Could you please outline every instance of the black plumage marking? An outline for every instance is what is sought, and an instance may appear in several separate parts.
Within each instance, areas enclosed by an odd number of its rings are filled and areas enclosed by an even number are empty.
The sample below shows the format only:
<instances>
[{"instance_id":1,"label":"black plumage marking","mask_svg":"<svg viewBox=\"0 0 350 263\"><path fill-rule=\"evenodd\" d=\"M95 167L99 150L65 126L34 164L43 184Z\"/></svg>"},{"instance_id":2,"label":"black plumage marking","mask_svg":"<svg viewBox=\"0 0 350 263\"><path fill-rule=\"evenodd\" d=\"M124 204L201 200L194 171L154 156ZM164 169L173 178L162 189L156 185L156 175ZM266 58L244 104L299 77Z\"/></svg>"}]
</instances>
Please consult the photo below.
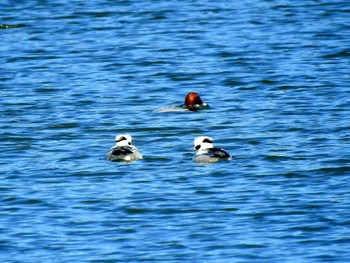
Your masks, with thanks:
<instances>
[{"instance_id":1,"label":"black plumage marking","mask_svg":"<svg viewBox=\"0 0 350 263\"><path fill-rule=\"evenodd\" d=\"M115 142L117 142L124 141L122 140L127 140L127 138L123 136L120 138L118 138L120 139Z\"/></svg>"},{"instance_id":2,"label":"black plumage marking","mask_svg":"<svg viewBox=\"0 0 350 263\"><path fill-rule=\"evenodd\" d=\"M119 155L132 154L133 152L131 147L127 147L128 146L124 147L118 147L114 149L113 150L111 154L112 155L116 156Z\"/></svg>"},{"instance_id":3,"label":"black plumage marking","mask_svg":"<svg viewBox=\"0 0 350 263\"><path fill-rule=\"evenodd\" d=\"M207 138L206 137L203 141L203 143L212 143L212 140L211 140Z\"/></svg>"},{"instance_id":4,"label":"black plumage marking","mask_svg":"<svg viewBox=\"0 0 350 263\"><path fill-rule=\"evenodd\" d=\"M218 148L212 148L208 149L210 151L210 155L211 157L222 158L229 158L231 157L230 154L228 154L225 150Z\"/></svg>"}]
</instances>

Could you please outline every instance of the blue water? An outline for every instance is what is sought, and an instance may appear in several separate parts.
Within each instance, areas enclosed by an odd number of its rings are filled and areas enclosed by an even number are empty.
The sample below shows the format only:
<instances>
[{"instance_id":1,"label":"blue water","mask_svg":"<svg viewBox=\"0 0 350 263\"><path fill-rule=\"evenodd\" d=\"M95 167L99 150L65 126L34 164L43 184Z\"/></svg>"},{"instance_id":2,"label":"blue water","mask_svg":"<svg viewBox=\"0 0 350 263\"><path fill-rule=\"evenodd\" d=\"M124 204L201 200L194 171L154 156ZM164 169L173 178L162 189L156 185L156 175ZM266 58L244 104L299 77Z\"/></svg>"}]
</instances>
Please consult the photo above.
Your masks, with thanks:
<instances>
[{"instance_id":1,"label":"blue water","mask_svg":"<svg viewBox=\"0 0 350 263\"><path fill-rule=\"evenodd\" d=\"M0 172L1 176L0 239L0 261L5 262L346 262L350 259L350 100L349 96L350 80L350 4L344 0L209 1L205 0L181 1L70 1L2 1L0 12L0 115ZM225 148L233 157L233 161L204 165L193 164L193 139L201 134L213 137L216 146ZM129 133L145 159L130 164L108 162L104 158L118 133ZM198 112L174 112L158 113L157 109L181 104L189 91L196 91L212 108Z\"/></svg>"}]
</instances>

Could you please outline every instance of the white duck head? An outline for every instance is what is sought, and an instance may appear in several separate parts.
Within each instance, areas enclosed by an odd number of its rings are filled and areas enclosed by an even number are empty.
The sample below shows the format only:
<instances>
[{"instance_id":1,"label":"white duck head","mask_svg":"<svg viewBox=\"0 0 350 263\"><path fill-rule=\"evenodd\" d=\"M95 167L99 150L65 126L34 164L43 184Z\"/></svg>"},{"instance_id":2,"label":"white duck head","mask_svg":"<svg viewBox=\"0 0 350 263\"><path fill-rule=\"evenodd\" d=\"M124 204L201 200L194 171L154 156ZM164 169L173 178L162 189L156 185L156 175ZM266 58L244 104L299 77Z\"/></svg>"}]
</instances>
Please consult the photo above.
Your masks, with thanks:
<instances>
[{"instance_id":1,"label":"white duck head","mask_svg":"<svg viewBox=\"0 0 350 263\"><path fill-rule=\"evenodd\" d=\"M132 145L132 139L131 135L127 134L123 134L121 135L117 135L115 139L116 143L116 146L122 147L124 146L128 146Z\"/></svg>"},{"instance_id":2,"label":"white duck head","mask_svg":"<svg viewBox=\"0 0 350 263\"><path fill-rule=\"evenodd\" d=\"M213 143L213 139L211 137L207 136L199 136L194 139L194 150L195 148L198 152L199 151L212 148L214 147Z\"/></svg>"}]
</instances>

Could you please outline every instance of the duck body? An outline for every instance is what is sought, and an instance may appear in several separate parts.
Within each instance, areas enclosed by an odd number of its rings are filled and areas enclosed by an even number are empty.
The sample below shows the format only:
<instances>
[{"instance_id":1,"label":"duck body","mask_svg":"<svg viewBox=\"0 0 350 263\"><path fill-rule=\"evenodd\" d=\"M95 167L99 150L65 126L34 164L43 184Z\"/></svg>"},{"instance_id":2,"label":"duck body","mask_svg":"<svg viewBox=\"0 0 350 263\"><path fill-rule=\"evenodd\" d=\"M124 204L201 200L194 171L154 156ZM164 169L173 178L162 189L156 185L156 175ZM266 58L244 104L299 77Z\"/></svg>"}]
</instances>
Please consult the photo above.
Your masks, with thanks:
<instances>
[{"instance_id":1,"label":"duck body","mask_svg":"<svg viewBox=\"0 0 350 263\"><path fill-rule=\"evenodd\" d=\"M217 148L209 148L198 152L197 153L194 157L193 160L198 163L211 163L216 162L222 160L230 160L232 159L231 155L224 150L225 149Z\"/></svg>"},{"instance_id":2,"label":"duck body","mask_svg":"<svg viewBox=\"0 0 350 263\"><path fill-rule=\"evenodd\" d=\"M136 147L124 146L113 146L108 152L106 156L106 159L110 161L129 161L138 160L143 158L141 153L138 151Z\"/></svg>"}]
</instances>

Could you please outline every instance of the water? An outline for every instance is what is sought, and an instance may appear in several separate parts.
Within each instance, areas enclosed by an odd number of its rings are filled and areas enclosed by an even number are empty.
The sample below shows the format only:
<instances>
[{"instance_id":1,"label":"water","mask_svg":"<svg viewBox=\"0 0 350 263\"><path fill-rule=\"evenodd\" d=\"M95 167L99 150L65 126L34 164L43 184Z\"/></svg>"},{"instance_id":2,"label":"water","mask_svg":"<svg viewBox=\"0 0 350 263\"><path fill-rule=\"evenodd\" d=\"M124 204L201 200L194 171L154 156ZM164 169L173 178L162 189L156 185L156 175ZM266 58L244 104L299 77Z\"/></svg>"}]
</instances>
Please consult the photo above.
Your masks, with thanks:
<instances>
[{"instance_id":1,"label":"water","mask_svg":"<svg viewBox=\"0 0 350 263\"><path fill-rule=\"evenodd\" d=\"M349 68L350 7L347 1L281 1L104 1L94 2L57 0L49 3L45 1L2 1L0 15L1 19L0 74L1 152L0 165L1 177L0 258L2 262L346 262L350 257L350 219L349 89L350 85ZM193 139L201 134L213 137L216 146L223 147L234 156L233 161L199 166L192 162ZM131 164L107 162L104 157L118 133L130 133L145 159ZM179 105L189 91L197 91L212 109L199 112L155 112L160 108Z\"/></svg>"}]
</instances>

